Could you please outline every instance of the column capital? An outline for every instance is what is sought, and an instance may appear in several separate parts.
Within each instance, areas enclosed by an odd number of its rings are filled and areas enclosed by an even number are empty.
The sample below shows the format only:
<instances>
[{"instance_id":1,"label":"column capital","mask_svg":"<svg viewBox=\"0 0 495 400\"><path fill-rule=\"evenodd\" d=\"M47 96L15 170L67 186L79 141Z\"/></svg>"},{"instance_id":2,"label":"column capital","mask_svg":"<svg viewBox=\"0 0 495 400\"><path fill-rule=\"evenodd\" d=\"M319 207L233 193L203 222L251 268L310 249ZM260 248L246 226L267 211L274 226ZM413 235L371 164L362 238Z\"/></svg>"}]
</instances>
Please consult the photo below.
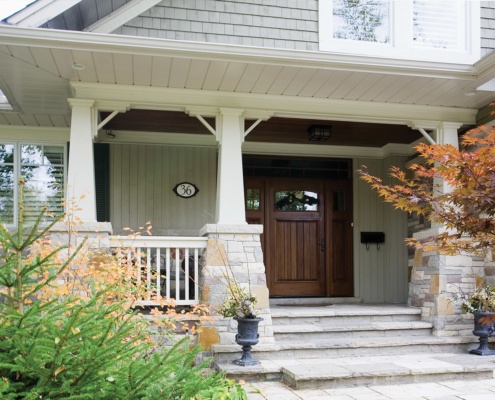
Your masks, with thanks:
<instances>
[{"instance_id":1,"label":"column capital","mask_svg":"<svg viewBox=\"0 0 495 400\"><path fill-rule=\"evenodd\" d=\"M92 107L95 105L95 101L94 100L84 99L72 98L68 98L68 102L71 108L76 107Z\"/></svg>"},{"instance_id":2,"label":"column capital","mask_svg":"<svg viewBox=\"0 0 495 400\"><path fill-rule=\"evenodd\" d=\"M245 110L243 109L234 108L230 108L220 107L219 109L219 113L222 115L241 116L242 116Z\"/></svg>"},{"instance_id":3,"label":"column capital","mask_svg":"<svg viewBox=\"0 0 495 400\"><path fill-rule=\"evenodd\" d=\"M433 130L437 129L439 122L437 121L416 120L415 120L413 121L409 121L407 124L408 127L418 130L418 129Z\"/></svg>"},{"instance_id":4,"label":"column capital","mask_svg":"<svg viewBox=\"0 0 495 400\"><path fill-rule=\"evenodd\" d=\"M439 122L437 126L437 129L453 129L457 130L458 129L464 124L456 122L451 122L441 121L443 122Z\"/></svg>"},{"instance_id":5,"label":"column capital","mask_svg":"<svg viewBox=\"0 0 495 400\"><path fill-rule=\"evenodd\" d=\"M459 129L463 125L462 123L445 121L439 121L417 120L412 120L407 123L407 126L413 129L420 129L420 128L428 130L449 129Z\"/></svg>"}]
</instances>

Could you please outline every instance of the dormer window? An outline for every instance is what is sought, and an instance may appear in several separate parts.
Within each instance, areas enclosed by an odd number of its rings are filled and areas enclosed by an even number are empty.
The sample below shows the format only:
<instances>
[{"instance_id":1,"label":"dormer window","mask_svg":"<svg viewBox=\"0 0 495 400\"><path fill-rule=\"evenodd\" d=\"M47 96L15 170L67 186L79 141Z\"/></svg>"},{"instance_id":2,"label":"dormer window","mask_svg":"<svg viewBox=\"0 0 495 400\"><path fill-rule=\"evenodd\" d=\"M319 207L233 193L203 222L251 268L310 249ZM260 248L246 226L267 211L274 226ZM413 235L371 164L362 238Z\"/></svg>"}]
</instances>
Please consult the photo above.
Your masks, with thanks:
<instances>
[{"instance_id":1,"label":"dormer window","mask_svg":"<svg viewBox=\"0 0 495 400\"><path fill-rule=\"evenodd\" d=\"M425 61L434 61L454 63L472 64L480 58L480 41L479 37L480 21L479 1L427 0L328 0L319 2L320 50L339 53Z\"/></svg>"}]
</instances>

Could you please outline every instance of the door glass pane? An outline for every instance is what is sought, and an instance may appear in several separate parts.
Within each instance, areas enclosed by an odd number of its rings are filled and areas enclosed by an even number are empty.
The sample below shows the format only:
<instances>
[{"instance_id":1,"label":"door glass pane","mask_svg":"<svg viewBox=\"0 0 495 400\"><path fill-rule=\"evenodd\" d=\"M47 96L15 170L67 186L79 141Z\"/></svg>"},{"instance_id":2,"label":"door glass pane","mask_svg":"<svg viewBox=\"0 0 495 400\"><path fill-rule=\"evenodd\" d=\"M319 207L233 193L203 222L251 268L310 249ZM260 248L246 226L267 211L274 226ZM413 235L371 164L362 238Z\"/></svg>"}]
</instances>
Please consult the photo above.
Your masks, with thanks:
<instances>
[{"instance_id":1,"label":"door glass pane","mask_svg":"<svg viewBox=\"0 0 495 400\"><path fill-rule=\"evenodd\" d=\"M333 193L333 210L337 212L345 212L345 192L339 191Z\"/></svg>"},{"instance_id":2,"label":"door glass pane","mask_svg":"<svg viewBox=\"0 0 495 400\"><path fill-rule=\"evenodd\" d=\"M389 16L389 0L333 0L333 37L336 39L346 39L351 40L384 43L389 43L390 39Z\"/></svg>"},{"instance_id":3,"label":"door glass pane","mask_svg":"<svg viewBox=\"0 0 495 400\"><path fill-rule=\"evenodd\" d=\"M246 210L255 211L260 210L260 190L258 189L247 189L246 192Z\"/></svg>"},{"instance_id":4,"label":"door glass pane","mask_svg":"<svg viewBox=\"0 0 495 400\"><path fill-rule=\"evenodd\" d=\"M314 192L300 190L294 191L279 191L275 193L275 211L318 211L318 194Z\"/></svg>"}]
</instances>

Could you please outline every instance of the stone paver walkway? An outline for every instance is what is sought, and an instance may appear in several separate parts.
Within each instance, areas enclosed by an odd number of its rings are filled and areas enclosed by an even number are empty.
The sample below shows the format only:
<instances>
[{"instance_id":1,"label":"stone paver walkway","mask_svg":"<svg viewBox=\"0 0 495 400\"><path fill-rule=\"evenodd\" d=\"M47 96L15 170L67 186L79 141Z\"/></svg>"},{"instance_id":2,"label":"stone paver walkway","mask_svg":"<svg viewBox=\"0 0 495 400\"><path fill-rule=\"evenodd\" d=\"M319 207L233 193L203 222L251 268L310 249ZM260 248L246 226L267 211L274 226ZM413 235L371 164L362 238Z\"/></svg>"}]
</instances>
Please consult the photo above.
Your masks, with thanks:
<instances>
[{"instance_id":1,"label":"stone paver walkway","mask_svg":"<svg viewBox=\"0 0 495 400\"><path fill-rule=\"evenodd\" d=\"M357 387L333 389L318 389L294 390L279 382L249 382L244 385L249 400L346 400L388 400L392 399L403 400L495 400L495 379L483 380L455 381L445 381L433 383L425 383L362 387Z\"/></svg>"}]
</instances>

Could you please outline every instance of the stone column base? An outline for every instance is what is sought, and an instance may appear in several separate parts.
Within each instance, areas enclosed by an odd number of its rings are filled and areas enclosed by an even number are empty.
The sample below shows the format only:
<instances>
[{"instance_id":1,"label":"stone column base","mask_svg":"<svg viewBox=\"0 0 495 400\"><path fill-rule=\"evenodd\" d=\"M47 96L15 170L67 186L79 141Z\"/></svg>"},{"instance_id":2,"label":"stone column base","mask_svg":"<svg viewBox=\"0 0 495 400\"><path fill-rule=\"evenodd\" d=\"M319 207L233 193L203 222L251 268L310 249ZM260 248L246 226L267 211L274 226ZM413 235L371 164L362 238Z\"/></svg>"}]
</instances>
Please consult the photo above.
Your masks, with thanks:
<instances>
[{"instance_id":1,"label":"stone column base","mask_svg":"<svg viewBox=\"0 0 495 400\"><path fill-rule=\"evenodd\" d=\"M437 252L424 252L416 249L409 289L408 305L414 307L422 307L422 319L433 324L433 334L437 336L455 336L472 335L473 325L473 315L462 313L461 308L461 302L455 300L460 294L470 295L479 287L486 285L494 285L495 265L493 261L474 256L464 255L450 256L442 255ZM437 227L417 233L413 236L424 241L432 240L440 231Z\"/></svg>"},{"instance_id":2,"label":"stone column base","mask_svg":"<svg viewBox=\"0 0 495 400\"><path fill-rule=\"evenodd\" d=\"M219 225L209 224L202 228L200 235L209 237L208 245L204 255L200 274L201 296L200 301L211 306L214 315L213 320L209 325L217 331L219 344L235 344L235 336L237 332L237 322L232 318L224 318L214 313L225 297L227 292L226 283L224 277L227 269L232 272L242 286L249 286L251 291L258 299L255 309L259 311L259 317L264 319L259 325L260 343L274 342L271 316L269 306L269 294L266 281L266 277L260 238L263 229L263 225Z\"/></svg>"}]
</instances>

